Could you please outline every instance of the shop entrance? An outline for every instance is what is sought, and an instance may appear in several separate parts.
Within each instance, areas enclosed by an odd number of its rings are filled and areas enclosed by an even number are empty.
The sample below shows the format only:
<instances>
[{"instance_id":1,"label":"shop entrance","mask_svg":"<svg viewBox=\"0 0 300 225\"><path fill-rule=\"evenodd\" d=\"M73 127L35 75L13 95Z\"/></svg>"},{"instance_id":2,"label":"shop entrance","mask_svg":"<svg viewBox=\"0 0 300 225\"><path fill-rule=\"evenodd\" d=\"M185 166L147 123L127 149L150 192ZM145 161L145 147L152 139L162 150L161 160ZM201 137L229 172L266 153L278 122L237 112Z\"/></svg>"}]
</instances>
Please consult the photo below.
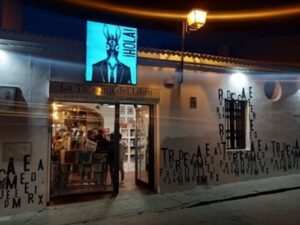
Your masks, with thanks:
<instances>
[{"instance_id":1,"label":"shop entrance","mask_svg":"<svg viewBox=\"0 0 300 225\"><path fill-rule=\"evenodd\" d=\"M153 128L153 107L149 105L117 104L105 104L70 102L59 102L57 101L52 104L53 108L52 125L51 158L50 197L52 199L63 198L64 196L83 195L88 196L103 193L112 193L125 192L129 190L136 190L140 188L153 189L154 173Z\"/></svg>"},{"instance_id":2,"label":"shop entrance","mask_svg":"<svg viewBox=\"0 0 300 225\"><path fill-rule=\"evenodd\" d=\"M122 181L122 171L121 174L120 191L128 190L137 189L137 187L144 187L148 188L153 189L153 145L153 135L152 128L153 130L152 119L152 107L148 105L120 105L120 131L121 137L120 156L124 159L124 163L120 163L120 169L122 165L124 165L125 177L124 181ZM121 156L123 147L125 147L125 152L124 157Z\"/></svg>"}]
</instances>

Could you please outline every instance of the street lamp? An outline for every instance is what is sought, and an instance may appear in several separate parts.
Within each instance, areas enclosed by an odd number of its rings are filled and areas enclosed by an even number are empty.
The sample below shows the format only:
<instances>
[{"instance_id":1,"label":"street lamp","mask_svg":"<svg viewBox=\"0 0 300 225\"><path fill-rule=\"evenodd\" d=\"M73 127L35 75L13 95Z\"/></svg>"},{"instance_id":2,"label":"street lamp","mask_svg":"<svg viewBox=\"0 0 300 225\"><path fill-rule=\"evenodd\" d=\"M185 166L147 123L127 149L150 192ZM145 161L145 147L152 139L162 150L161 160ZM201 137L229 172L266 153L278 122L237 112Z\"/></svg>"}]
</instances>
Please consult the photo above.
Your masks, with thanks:
<instances>
[{"instance_id":1,"label":"street lamp","mask_svg":"<svg viewBox=\"0 0 300 225\"><path fill-rule=\"evenodd\" d=\"M187 35L189 31L195 31L202 27L205 24L206 20L207 12L199 9L193 8L188 14L186 18L187 19L182 22L182 38L181 55L179 79L179 83L182 83L183 81L184 58L185 44L186 35Z\"/></svg>"}]
</instances>

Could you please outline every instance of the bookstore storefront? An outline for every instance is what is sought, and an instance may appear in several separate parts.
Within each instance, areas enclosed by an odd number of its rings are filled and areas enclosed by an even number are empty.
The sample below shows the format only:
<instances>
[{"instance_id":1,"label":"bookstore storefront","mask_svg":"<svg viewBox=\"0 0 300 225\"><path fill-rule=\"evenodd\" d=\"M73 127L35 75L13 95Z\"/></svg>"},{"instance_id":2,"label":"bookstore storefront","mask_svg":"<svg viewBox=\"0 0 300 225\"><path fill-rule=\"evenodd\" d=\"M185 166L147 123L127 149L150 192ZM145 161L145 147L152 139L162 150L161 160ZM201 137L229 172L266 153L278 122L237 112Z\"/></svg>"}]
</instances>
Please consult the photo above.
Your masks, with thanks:
<instances>
[{"instance_id":1,"label":"bookstore storefront","mask_svg":"<svg viewBox=\"0 0 300 225\"><path fill-rule=\"evenodd\" d=\"M62 196L77 194L91 194L107 192L116 192L135 189L137 184L154 190L154 117L155 106L159 100L159 90L139 87L118 85L118 86L71 83L51 82L50 87L50 97L52 106L51 135L51 163L50 198L56 199Z\"/></svg>"},{"instance_id":2,"label":"bookstore storefront","mask_svg":"<svg viewBox=\"0 0 300 225\"><path fill-rule=\"evenodd\" d=\"M159 164L155 158L157 154L157 110L160 99L160 84L149 87L142 76L138 80L137 73L137 44L136 40L137 30L132 28L89 22L87 30L96 26L101 32L102 44L109 46L109 49L99 45L92 47L83 66L81 57L77 62L69 52L65 52L65 58L61 59L62 53L58 56L47 49L45 44L41 53L38 48L33 48L32 52L22 46L28 42L20 42L21 48L7 49L1 50L2 58L0 65L1 76L0 99L0 216L33 210L39 210L50 204L67 203L66 198L76 199L80 196L88 196L88 199L94 199L94 194L113 193L144 188L148 190L157 190L158 182L154 163ZM102 50L95 55L93 49ZM110 61L100 59L111 58ZM111 77L108 81L108 73Z\"/></svg>"},{"instance_id":3,"label":"bookstore storefront","mask_svg":"<svg viewBox=\"0 0 300 225\"><path fill-rule=\"evenodd\" d=\"M50 199L65 195L109 192L118 193L120 189L127 189L135 188L135 184L145 184L149 189L154 189L154 117L155 106L159 100L159 90L141 87L138 83L137 68L137 29L133 28L87 21L85 77L86 82L72 83L51 81L50 86L50 99L52 107L51 134L51 158Z\"/></svg>"}]
</instances>

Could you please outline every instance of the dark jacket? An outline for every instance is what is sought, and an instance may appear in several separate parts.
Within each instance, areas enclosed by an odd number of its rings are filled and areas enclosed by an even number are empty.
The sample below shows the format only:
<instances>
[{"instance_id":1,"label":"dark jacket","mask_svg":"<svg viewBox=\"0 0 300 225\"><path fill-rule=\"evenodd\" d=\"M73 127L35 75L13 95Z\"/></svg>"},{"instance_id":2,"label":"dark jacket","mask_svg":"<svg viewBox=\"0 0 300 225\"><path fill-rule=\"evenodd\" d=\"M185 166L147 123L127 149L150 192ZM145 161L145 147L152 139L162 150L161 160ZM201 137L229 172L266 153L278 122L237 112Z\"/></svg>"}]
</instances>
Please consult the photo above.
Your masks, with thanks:
<instances>
[{"instance_id":1,"label":"dark jacket","mask_svg":"<svg viewBox=\"0 0 300 225\"><path fill-rule=\"evenodd\" d=\"M114 162L114 142L109 142L107 149L107 163L111 166L113 166Z\"/></svg>"},{"instance_id":2,"label":"dark jacket","mask_svg":"<svg viewBox=\"0 0 300 225\"><path fill-rule=\"evenodd\" d=\"M97 144L96 152L99 153L107 153L107 149L109 142L101 136L97 135L99 136L96 136L94 140Z\"/></svg>"},{"instance_id":3,"label":"dark jacket","mask_svg":"<svg viewBox=\"0 0 300 225\"><path fill-rule=\"evenodd\" d=\"M106 59L94 64L93 63L92 81L94 82L105 83L109 83L108 76L108 59ZM132 83L131 78L130 68L124 64L119 61L117 63L117 76L116 83L119 84L130 84Z\"/></svg>"}]
</instances>

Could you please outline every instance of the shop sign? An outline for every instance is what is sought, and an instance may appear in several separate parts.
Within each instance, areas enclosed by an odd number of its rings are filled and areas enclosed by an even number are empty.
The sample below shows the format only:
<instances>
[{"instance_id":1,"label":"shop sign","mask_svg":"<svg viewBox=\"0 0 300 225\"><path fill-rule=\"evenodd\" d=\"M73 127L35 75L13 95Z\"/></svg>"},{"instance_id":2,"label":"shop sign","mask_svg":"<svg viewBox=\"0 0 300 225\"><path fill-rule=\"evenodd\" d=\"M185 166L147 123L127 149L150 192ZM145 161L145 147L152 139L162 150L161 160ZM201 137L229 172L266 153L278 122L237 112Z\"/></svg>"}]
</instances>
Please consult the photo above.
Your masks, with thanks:
<instances>
[{"instance_id":1,"label":"shop sign","mask_svg":"<svg viewBox=\"0 0 300 225\"><path fill-rule=\"evenodd\" d=\"M89 101L119 102L126 102L142 103L159 102L159 89L154 89L150 88L133 86L121 85L100 85L81 83L52 82L51 81L50 88L50 98L58 100Z\"/></svg>"},{"instance_id":2,"label":"shop sign","mask_svg":"<svg viewBox=\"0 0 300 225\"><path fill-rule=\"evenodd\" d=\"M97 83L118 84L137 85L137 29L135 28L121 26L88 21L87 22L86 56L86 81L91 81Z\"/></svg>"}]
</instances>

